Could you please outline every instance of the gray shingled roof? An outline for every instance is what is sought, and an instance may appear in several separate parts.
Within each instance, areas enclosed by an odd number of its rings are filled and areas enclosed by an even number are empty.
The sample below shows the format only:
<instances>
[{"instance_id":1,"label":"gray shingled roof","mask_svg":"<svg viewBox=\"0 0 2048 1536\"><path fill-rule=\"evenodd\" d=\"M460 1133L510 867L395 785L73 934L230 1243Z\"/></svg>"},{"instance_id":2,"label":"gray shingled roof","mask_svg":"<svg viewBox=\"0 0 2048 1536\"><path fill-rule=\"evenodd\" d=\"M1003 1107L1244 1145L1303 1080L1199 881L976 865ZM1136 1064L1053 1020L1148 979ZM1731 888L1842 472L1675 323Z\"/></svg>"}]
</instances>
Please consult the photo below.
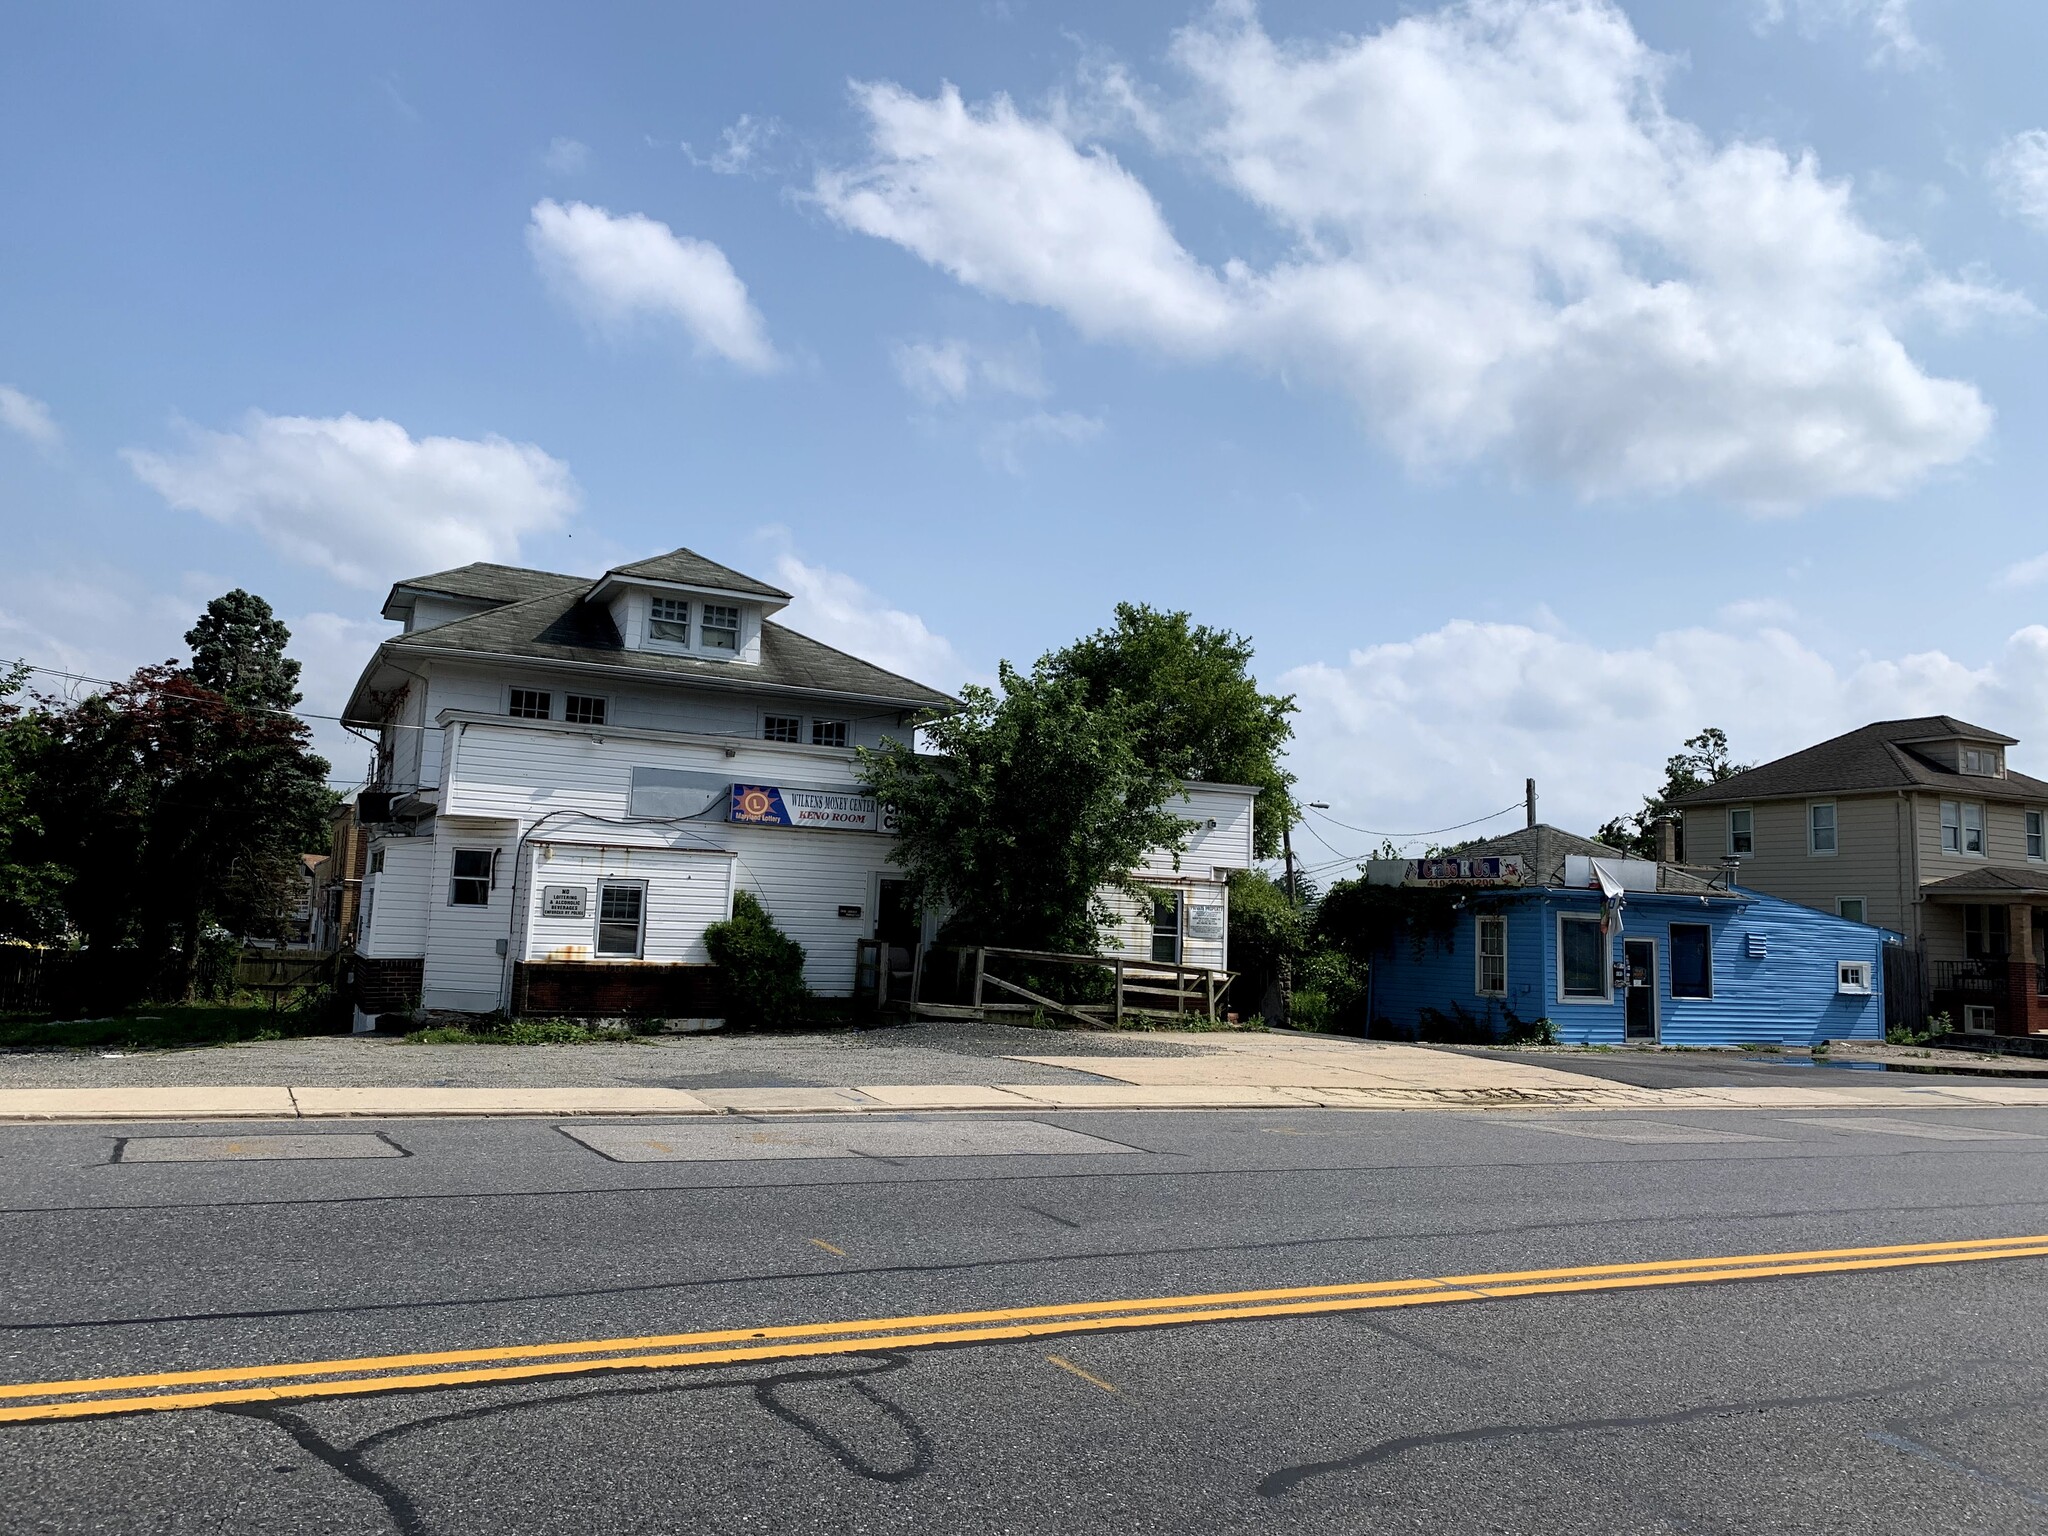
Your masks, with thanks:
<instances>
[{"instance_id":1,"label":"gray shingled roof","mask_svg":"<svg viewBox=\"0 0 2048 1536\"><path fill-rule=\"evenodd\" d=\"M699 555L685 547L666 554L614 568L606 573L606 578L618 576L636 577L725 590L766 598L788 601L792 595Z\"/></svg>"},{"instance_id":2,"label":"gray shingled roof","mask_svg":"<svg viewBox=\"0 0 2048 1536\"><path fill-rule=\"evenodd\" d=\"M1944 715L1873 723L1681 796L1675 804L1689 806L1825 794L1876 793L1895 790L1936 790L1988 799L2033 800L2048 798L2048 783L2009 770L2003 778L1963 774L1942 767L1914 751L1911 743L1959 739L2010 746L2015 739Z\"/></svg>"},{"instance_id":3,"label":"gray shingled roof","mask_svg":"<svg viewBox=\"0 0 2048 1536\"><path fill-rule=\"evenodd\" d=\"M1922 895L1943 896L1968 896L2030 894L2037 895L2048 893L2048 870L2026 867L1991 866L1925 884L1920 887Z\"/></svg>"},{"instance_id":4,"label":"gray shingled roof","mask_svg":"<svg viewBox=\"0 0 2048 1536\"><path fill-rule=\"evenodd\" d=\"M589 585L589 578L479 562L400 582L393 589L413 589L477 600L504 603L528 599L563 590L579 590Z\"/></svg>"},{"instance_id":5,"label":"gray shingled roof","mask_svg":"<svg viewBox=\"0 0 2048 1536\"><path fill-rule=\"evenodd\" d=\"M760 663L752 666L625 648L605 606L581 601L587 583L578 579L575 585L385 641L385 650L400 653L466 652L600 665L676 680L688 678L719 687L789 689L828 694L847 694L904 706L944 708L958 703L949 695L887 671L771 621L764 621Z\"/></svg>"},{"instance_id":6,"label":"gray shingled roof","mask_svg":"<svg viewBox=\"0 0 2048 1536\"><path fill-rule=\"evenodd\" d=\"M1553 883L1561 879L1566 857L1571 854L1612 859L1626 857L1620 850L1548 825L1539 823L1504 835L1460 846L1456 851L1459 858L1506 856L1521 857L1527 874L1544 883Z\"/></svg>"}]
</instances>

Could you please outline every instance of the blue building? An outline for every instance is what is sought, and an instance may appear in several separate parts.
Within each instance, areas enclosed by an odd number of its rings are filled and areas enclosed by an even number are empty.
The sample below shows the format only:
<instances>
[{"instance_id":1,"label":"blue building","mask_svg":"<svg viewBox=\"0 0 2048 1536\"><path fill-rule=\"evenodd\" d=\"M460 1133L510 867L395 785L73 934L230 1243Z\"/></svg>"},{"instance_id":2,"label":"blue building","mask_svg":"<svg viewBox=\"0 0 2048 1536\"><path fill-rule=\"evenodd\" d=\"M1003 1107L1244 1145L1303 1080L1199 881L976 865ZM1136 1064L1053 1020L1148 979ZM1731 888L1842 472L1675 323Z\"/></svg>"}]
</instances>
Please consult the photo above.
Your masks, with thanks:
<instances>
[{"instance_id":1,"label":"blue building","mask_svg":"<svg viewBox=\"0 0 2048 1536\"><path fill-rule=\"evenodd\" d=\"M1881 929L1731 886L1723 874L1619 857L1603 845L1541 825L1459 850L1455 859L1373 862L1369 882L1433 889L1431 922L1388 944L1373 960L1370 1008L1375 1025L1405 1035L1475 1021L1498 1036L1547 1018L1561 1043L1726 1046L1748 1043L1806 1046L1835 1039L1883 1039L1882 950L1891 936Z\"/></svg>"}]
</instances>

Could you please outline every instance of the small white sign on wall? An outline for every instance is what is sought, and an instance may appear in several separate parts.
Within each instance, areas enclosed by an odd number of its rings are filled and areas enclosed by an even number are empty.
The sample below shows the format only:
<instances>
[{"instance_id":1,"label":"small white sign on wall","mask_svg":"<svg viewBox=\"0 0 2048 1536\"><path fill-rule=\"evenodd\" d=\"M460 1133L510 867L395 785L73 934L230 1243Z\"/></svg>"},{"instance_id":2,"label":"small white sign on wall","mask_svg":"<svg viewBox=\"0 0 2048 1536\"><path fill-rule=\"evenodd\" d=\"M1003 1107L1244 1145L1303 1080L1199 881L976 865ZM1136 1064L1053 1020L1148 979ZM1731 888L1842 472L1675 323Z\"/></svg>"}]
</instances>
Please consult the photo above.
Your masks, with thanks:
<instances>
[{"instance_id":1,"label":"small white sign on wall","mask_svg":"<svg viewBox=\"0 0 2048 1536\"><path fill-rule=\"evenodd\" d=\"M542 917L552 919L581 919L587 915L588 888L580 885L552 885L543 887L541 909Z\"/></svg>"},{"instance_id":2,"label":"small white sign on wall","mask_svg":"<svg viewBox=\"0 0 2048 1536\"><path fill-rule=\"evenodd\" d=\"M1223 906L1214 904L1202 905L1191 904L1187 909L1187 938L1212 941L1223 939L1225 930L1225 910Z\"/></svg>"}]
</instances>

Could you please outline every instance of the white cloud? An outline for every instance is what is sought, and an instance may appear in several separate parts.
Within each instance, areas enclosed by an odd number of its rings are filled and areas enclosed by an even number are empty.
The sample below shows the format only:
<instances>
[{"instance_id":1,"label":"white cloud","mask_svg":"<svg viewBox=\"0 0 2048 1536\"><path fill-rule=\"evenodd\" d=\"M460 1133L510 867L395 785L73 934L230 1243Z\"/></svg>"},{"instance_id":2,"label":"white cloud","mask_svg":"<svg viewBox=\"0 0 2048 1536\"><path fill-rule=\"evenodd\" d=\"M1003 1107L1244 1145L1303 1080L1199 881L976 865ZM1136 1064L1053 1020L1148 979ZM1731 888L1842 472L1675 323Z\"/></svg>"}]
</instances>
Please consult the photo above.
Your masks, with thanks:
<instances>
[{"instance_id":1,"label":"white cloud","mask_svg":"<svg viewBox=\"0 0 2048 1536\"><path fill-rule=\"evenodd\" d=\"M1995 585L2002 588L2017 588L2034 585L2048 579L2048 552L2009 565L1996 580Z\"/></svg>"},{"instance_id":2,"label":"white cloud","mask_svg":"<svg viewBox=\"0 0 2048 1536\"><path fill-rule=\"evenodd\" d=\"M949 692L970 678L970 672L949 640L932 632L918 615L888 606L887 602L853 576L807 563L785 546L775 563L775 580L795 598L775 621L897 674Z\"/></svg>"},{"instance_id":3,"label":"white cloud","mask_svg":"<svg viewBox=\"0 0 2048 1536\"><path fill-rule=\"evenodd\" d=\"M928 404L957 403L977 395L1012 395L1032 399L1042 399L1049 391L1041 371L1036 345L1001 351L980 347L959 338L947 338L936 341L897 342L892 349L892 358L900 381L915 397Z\"/></svg>"},{"instance_id":4,"label":"white cloud","mask_svg":"<svg viewBox=\"0 0 2048 1536\"><path fill-rule=\"evenodd\" d=\"M0 385L0 425L41 447L53 448L60 442L62 434L47 405L42 401L14 387Z\"/></svg>"},{"instance_id":5,"label":"white cloud","mask_svg":"<svg viewBox=\"0 0 2048 1536\"><path fill-rule=\"evenodd\" d=\"M676 232L642 213L616 216L601 207L543 199L533 207L526 238L533 257L550 284L591 321L609 330L622 330L636 320L648 317L680 323L701 352L713 353L753 372L772 371L780 361L766 334L766 325L720 247Z\"/></svg>"},{"instance_id":6,"label":"white cloud","mask_svg":"<svg viewBox=\"0 0 2048 1536\"><path fill-rule=\"evenodd\" d=\"M1994 190L2006 211L2044 233L2048 233L2048 130L2031 129L2010 137L1991 158L1986 170Z\"/></svg>"},{"instance_id":7,"label":"white cloud","mask_svg":"<svg viewBox=\"0 0 2048 1536\"><path fill-rule=\"evenodd\" d=\"M766 173L766 153L787 133L783 125L777 118L758 119L749 114L742 114L735 123L722 130L719 145L708 155L700 157L686 141L680 147L692 164L722 175L752 175Z\"/></svg>"},{"instance_id":8,"label":"white cloud","mask_svg":"<svg viewBox=\"0 0 2048 1536\"><path fill-rule=\"evenodd\" d=\"M1916 245L1876 234L1856 216L1847 184L1823 178L1813 158L1747 139L1718 144L1662 105L1667 59L1644 46L1618 8L1595 0L1473 0L1356 38L1276 43L1246 7L1226 4L1177 35L1171 54L1190 85L1180 99L1138 114L1142 134L1240 196L1286 253L1266 266L1198 260L1177 238L1153 193L1063 106L1035 117L1002 96L972 107L950 85L928 100L887 82L855 87L869 137L863 162L816 177L818 203L845 227L896 243L980 292L1057 311L1084 335L1190 360L1232 360L1350 393L1375 431L1414 467L1498 457L1515 471L1610 496L1701 491L1757 507L1788 507L1839 495L1893 495L1970 454L1990 430L1992 412L1971 384L1928 376L1909 355L1897 329L1919 314L2011 313L2012 297L1934 270Z\"/></svg>"},{"instance_id":9,"label":"white cloud","mask_svg":"<svg viewBox=\"0 0 2048 1536\"><path fill-rule=\"evenodd\" d=\"M1868 61L1872 65L1909 69L1934 61L1934 52L1918 35L1911 18L1912 0L1758 0L1753 16L1758 34L1767 34L1789 21L1810 41L1831 27L1867 30L1872 48Z\"/></svg>"},{"instance_id":10,"label":"white cloud","mask_svg":"<svg viewBox=\"0 0 2048 1536\"><path fill-rule=\"evenodd\" d=\"M515 559L522 538L559 528L576 510L580 496L566 464L536 447L493 436L477 440L446 437L412 438L400 424L382 419L278 417L256 411L231 433L190 429L185 447L169 454L130 448L122 454L136 474L175 507L254 531L278 553L362 588L471 561Z\"/></svg>"},{"instance_id":11,"label":"white cloud","mask_svg":"<svg viewBox=\"0 0 2048 1536\"><path fill-rule=\"evenodd\" d=\"M990 462L1013 474L1023 474L1025 454L1034 446L1048 444L1076 445L1093 441L1102 435L1105 425L1101 419L1070 411L1057 412L1037 411L1022 417L998 423L987 430L983 438L983 454Z\"/></svg>"},{"instance_id":12,"label":"white cloud","mask_svg":"<svg viewBox=\"0 0 2048 1536\"><path fill-rule=\"evenodd\" d=\"M575 138L556 136L542 157L544 169L559 176L575 176L588 168L590 152L587 145Z\"/></svg>"},{"instance_id":13,"label":"white cloud","mask_svg":"<svg viewBox=\"0 0 2048 1536\"><path fill-rule=\"evenodd\" d=\"M1345 663L1302 666L1278 678L1278 689L1298 695L1297 740L1290 759L1306 797L1331 801L1338 820L1379 830L1408 831L1448 826L1518 801L1527 775L1538 779L1542 820L1583 833L1634 807L1661 781L1664 760L1704 725L1722 726L1739 761L1764 761L1873 720L1948 712L2021 738L2020 766L2048 767L2048 626L2022 628L1989 663L1976 667L1939 652L1837 664L1778 627L1691 628L1660 633L1644 645L1612 648L1523 626L1458 620L1412 640L1355 650ZM1318 826L1345 853L1369 851L1368 839ZM1491 828L1505 831L1517 823L1506 816Z\"/></svg>"}]
</instances>

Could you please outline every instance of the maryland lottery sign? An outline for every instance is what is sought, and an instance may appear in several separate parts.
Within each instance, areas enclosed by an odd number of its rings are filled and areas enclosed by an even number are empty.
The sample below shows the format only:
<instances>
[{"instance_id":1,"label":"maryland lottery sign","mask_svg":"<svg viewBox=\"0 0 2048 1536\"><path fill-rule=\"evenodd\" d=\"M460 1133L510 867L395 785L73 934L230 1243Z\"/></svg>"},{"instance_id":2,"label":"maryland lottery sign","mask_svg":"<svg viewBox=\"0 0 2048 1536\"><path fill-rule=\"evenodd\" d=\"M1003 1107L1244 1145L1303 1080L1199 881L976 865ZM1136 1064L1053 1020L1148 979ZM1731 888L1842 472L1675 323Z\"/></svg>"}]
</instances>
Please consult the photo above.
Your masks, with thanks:
<instances>
[{"instance_id":1,"label":"maryland lottery sign","mask_svg":"<svg viewBox=\"0 0 2048 1536\"><path fill-rule=\"evenodd\" d=\"M731 787L729 821L739 824L830 830L862 831L893 834L896 829L894 819L874 798L860 794L734 783Z\"/></svg>"}]
</instances>

